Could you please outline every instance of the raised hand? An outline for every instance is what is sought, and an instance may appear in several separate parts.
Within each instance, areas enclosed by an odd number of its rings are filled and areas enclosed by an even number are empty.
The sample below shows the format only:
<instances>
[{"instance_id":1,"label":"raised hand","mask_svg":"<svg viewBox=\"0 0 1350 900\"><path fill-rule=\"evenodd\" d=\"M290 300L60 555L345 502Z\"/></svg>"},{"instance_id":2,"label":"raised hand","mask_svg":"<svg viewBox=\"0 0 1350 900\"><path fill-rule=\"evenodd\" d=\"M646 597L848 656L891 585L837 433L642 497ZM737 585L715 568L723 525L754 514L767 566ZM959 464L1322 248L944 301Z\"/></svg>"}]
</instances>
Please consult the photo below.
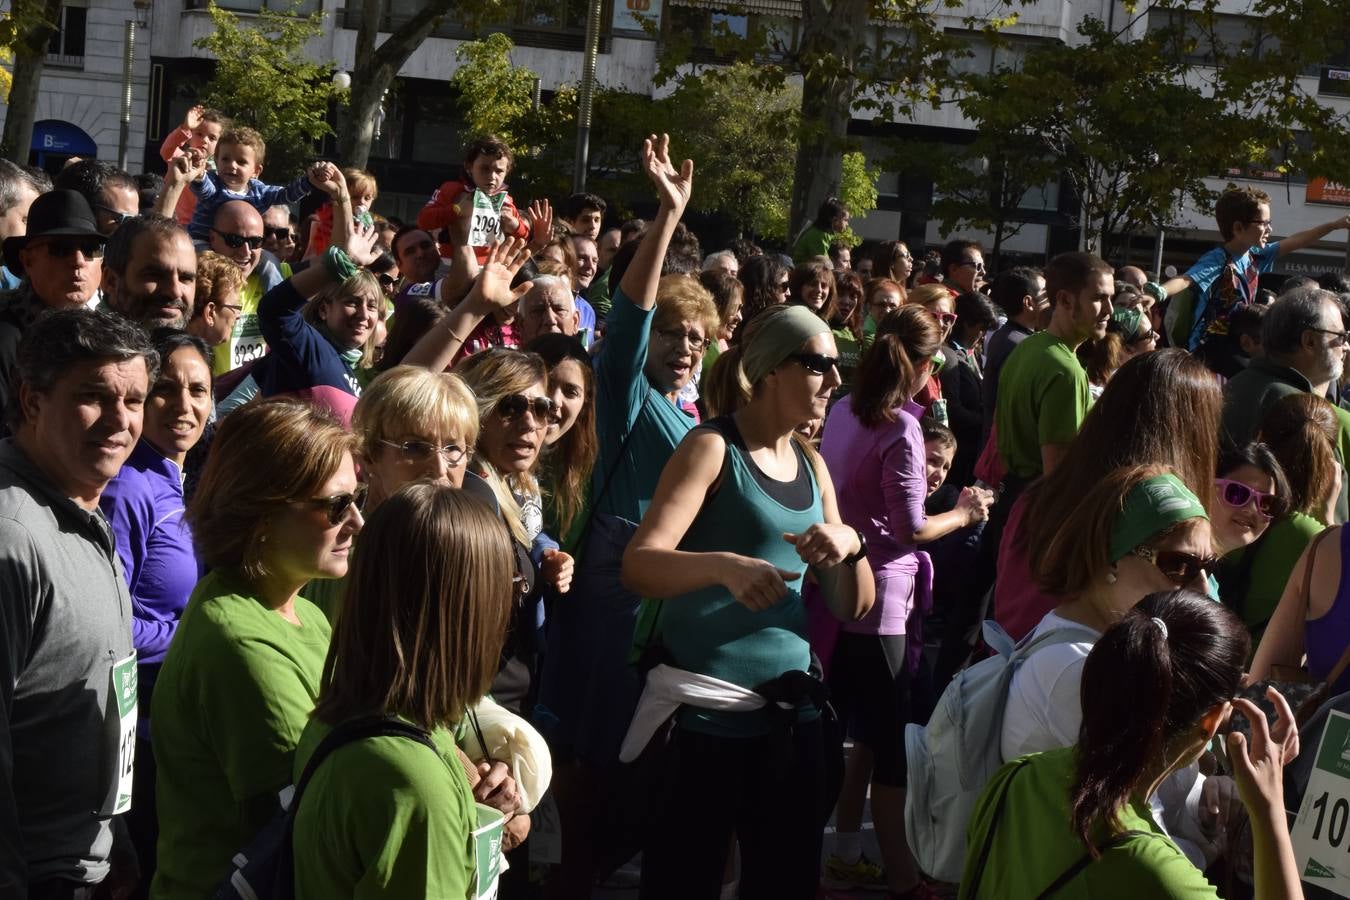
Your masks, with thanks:
<instances>
[{"instance_id":1,"label":"raised hand","mask_svg":"<svg viewBox=\"0 0 1350 900\"><path fill-rule=\"evenodd\" d=\"M525 214L530 230L529 248L532 255L537 254L552 238L554 218L552 207L548 199L533 201Z\"/></svg>"},{"instance_id":2,"label":"raised hand","mask_svg":"<svg viewBox=\"0 0 1350 900\"><path fill-rule=\"evenodd\" d=\"M665 134L653 135L644 140L641 155L642 168L655 186L662 207L681 214L691 197L694 167L692 161L687 159L682 162L680 169L676 170L669 157L669 136Z\"/></svg>"},{"instance_id":3,"label":"raised hand","mask_svg":"<svg viewBox=\"0 0 1350 900\"><path fill-rule=\"evenodd\" d=\"M171 184L184 185L199 180L204 176L206 169L206 155L199 150L195 149L190 149L171 160L167 170L166 181Z\"/></svg>"},{"instance_id":4,"label":"raised hand","mask_svg":"<svg viewBox=\"0 0 1350 900\"><path fill-rule=\"evenodd\" d=\"M205 107L201 104L197 104L188 109L185 115L183 126L189 130L195 130L202 122L205 111Z\"/></svg>"},{"instance_id":5,"label":"raised hand","mask_svg":"<svg viewBox=\"0 0 1350 900\"><path fill-rule=\"evenodd\" d=\"M1253 817L1265 816L1269 822L1284 814L1283 797L1283 768L1286 761L1286 741L1274 740L1264 713L1250 701L1240 698L1233 700L1234 713L1244 715L1252 726L1250 743L1242 733L1228 734L1228 753L1241 799Z\"/></svg>"},{"instance_id":6,"label":"raised hand","mask_svg":"<svg viewBox=\"0 0 1350 900\"><path fill-rule=\"evenodd\" d=\"M373 225L353 225L342 247L353 262L362 267L372 264L379 256L381 252L376 246L379 234Z\"/></svg>"},{"instance_id":7,"label":"raised hand","mask_svg":"<svg viewBox=\"0 0 1350 900\"><path fill-rule=\"evenodd\" d=\"M511 283L520 268L529 259L530 255L525 239L512 237L491 247L481 270L466 300L482 301L494 307L506 308L516 303L531 286L531 282L527 282L512 290Z\"/></svg>"},{"instance_id":8,"label":"raised hand","mask_svg":"<svg viewBox=\"0 0 1350 900\"><path fill-rule=\"evenodd\" d=\"M306 174L309 181L315 188L332 197L338 197L346 188L345 179L338 168L330 162L317 162L309 167Z\"/></svg>"}]
</instances>

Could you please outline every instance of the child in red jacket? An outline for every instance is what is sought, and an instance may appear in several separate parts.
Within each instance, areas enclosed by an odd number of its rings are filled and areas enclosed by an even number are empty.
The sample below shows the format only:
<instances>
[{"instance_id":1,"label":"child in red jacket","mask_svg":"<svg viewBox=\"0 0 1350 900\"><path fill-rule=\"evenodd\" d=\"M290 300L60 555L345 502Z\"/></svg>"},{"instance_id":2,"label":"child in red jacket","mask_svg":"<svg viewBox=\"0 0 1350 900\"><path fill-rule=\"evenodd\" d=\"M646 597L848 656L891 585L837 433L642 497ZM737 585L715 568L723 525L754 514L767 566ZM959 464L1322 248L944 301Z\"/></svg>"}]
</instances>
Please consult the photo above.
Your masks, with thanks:
<instances>
[{"instance_id":1,"label":"child in red jacket","mask_svg":"<svg viewBox=\"0 0 1350 900\"><path fill-rule=\"evenodd\" d=\"M190 149L200 150L208 161L208 166L213 168L216 145L223 133L231 124L230 119L218 110L208 108L196 104L187 111L183 123L166 137L161 147L161 157L167 164ZM179 199L175 211L175 218L180 225L186 226L191 222L197 199L190 191L184 190Z\"/></svg>"},{"instance_id":2,"label":"child in red jacket","mask_svg":"<svg viewBox=\"0 0 1350 900\"><path fill-rule=\"evenodd\" d=\"M472 203L475 189L487 197L499 216L495 237L475 245L475 253L481 265L491 244L512 236L528 239L530 231L506 189L505 180L513 165L514 159L510 147L498 137L488 135L477 139L469 146L464 164L464 175L459 179L445 182L434 194L418 215L417 226L435 235L460 216L460 203ZM443 257L451 256L453 247L441 242L440 251ZM476 229L476 233L492 232L490 215L485 229Z\"/></svg>"}]
</instances>

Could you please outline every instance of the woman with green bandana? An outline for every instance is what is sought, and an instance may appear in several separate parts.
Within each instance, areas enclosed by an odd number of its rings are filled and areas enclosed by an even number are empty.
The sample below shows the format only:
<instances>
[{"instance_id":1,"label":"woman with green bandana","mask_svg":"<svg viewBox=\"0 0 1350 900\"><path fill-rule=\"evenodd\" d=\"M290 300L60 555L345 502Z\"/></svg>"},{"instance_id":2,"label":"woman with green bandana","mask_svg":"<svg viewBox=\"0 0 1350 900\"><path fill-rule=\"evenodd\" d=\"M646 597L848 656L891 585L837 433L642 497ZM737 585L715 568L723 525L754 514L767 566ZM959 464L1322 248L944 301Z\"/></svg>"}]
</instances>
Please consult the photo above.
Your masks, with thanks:
<instances>
[{"instance_id":1,"label":"woman with green bandana","mask_svg":"<svg viewBox=\"0 0 1350 900\"><path fill-rule=\"evenodd\" d=\"M741 849L741 896L808 900L817 894L823 828L829 812L825 786L827 759L821 724L819 682L806 674L811 662L800 583L809 568L833 614L855 622L871 608L875 586L860 534L840 521L833 486L822 460L792 434L799 423L823 417L831 394L838 385L837 351L827 323L803 306L776 306L747 323L741 342L719 358L704 393L715 418L690 433L663 470L653 501L623 557L623 579L630 590L662 601L656 620L669 663L650 672L629 739L645 720L657 728L657 671L683 706L675 716L674 747L661 781L670 790L644 855L642 898L717 899L733 833ZM704 687L700 699L680 692L695 683ZM767 692L787 704L764 703Z\"/></svg>"},{"instance_id":2,"label":"woman with green bandana","mask_svg":"<svg viewBox=\"0 0 1350 900\"><path fill-rule=\"evenodd\" d=\"M1057 576L1059 583L1049 585L1055 595L1067 597L1040 621L1032 635L1063 630L1068 636L1063 642L1043 647L1029 657L1012 678L1000 744L1003 760L1075 744L1083 719L1080 686L1085 660L1098 638L1146 595L1185 587L1203 594L1208 591L1207 573L1214 567L1209 519L1203 503L1171 472L1157 465L1119 468L1107 474L1065 520L1033 565L1042 572ZM1157 795L1161 822L1201 866L1209 858L1209 822L1198 823L1187 811L1187 800L1202 781L1193 767L1167 780ZM1231 780L1209 779L1215 785L1206 789L1216 799L1231 788Z\"/></svg>"},{"instance_id":3,"label":"woman with green bandana","mask_svg":"<svg viewBox=\"0 0 1350 900\"><path fill-rule=\"evenodd\" d=\"M1011 760L987 784L971 819L960 900L1024 900L1044 896L1121 900L1146 897L1185 900L1219 897L1215 889L1161 826L1149 799L1174 775L1190 767L1235 712L1250 721L1251 739L1235 733L1225 739L1241 800L1251 820L1256 900L1294 900L1303 896L1284 811L1283 769L1299 752L1298 733L1289 705L1275 690L1267 693L1279 713L1273 726L1253 703L1238 698L1249 642L1241 621L1225 608L1187 590L1173 590L1147 595L1099 638L1082 669L1083 722L1077 745Z\"/></svg>"}]
</instances>

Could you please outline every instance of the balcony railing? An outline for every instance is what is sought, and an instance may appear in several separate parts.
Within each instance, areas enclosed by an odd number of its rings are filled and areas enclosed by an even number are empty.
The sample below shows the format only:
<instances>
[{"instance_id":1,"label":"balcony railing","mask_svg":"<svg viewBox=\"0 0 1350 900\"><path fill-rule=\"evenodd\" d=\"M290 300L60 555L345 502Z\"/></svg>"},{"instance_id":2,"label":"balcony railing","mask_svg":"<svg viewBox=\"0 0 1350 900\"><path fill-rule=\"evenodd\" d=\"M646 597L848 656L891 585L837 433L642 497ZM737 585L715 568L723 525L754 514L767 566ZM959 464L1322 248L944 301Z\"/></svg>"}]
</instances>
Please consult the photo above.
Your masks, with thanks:
<instances>
[{"instance_id":1,"label":"balcony railing","mask_svg":"<svg viewBox=\"0 0 1350 900\"><path fill-rule=\"evenodd\" d=\"M53 53L47 53L44 61L46 66L57 68L71 69L80 70L84 69L84 55L76 55Z\"/></svg>"}]
</instances>

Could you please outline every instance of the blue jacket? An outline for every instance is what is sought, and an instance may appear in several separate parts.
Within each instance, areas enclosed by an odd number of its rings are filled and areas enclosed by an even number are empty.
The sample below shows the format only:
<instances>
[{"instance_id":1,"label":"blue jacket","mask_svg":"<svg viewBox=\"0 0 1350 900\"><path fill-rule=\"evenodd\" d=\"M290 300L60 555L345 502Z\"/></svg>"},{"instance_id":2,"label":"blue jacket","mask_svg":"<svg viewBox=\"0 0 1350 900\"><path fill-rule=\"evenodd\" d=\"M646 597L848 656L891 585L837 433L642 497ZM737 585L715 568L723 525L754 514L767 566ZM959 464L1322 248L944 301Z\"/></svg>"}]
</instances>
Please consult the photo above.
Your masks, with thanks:
<instances>
[{"instance_id":1,"label":"blue jacket","mask_svg":"<svg viewBox=\"0 0 1350 900\"><path fill-rule=\"evenodd\" d=\"M287 280L268 292L259 303L258 313L260 330L270 349L267 366L257 366L251 374L258 381L261 396L266 397L292 393L332 410L347 426L360 391L360 385L353 370L330 341L303 318L301 311L307 300Z\"/></svg>"},{"instance_id":2,"label":"blue jacket","mask_svg":"<svg viewBox=\"0 0 1350 900\"><path fill-rule=\"evenodd\" d=\"M307 195L312 187L304 174L286 186L269 185L256 178L250 180L245 191L236 193L224 187L216 171L208 171L200 181L193 182L188 186L198 200L188 230L192 239L198 241L209 241L211 227L217 209L223 204L232 200L242 200L255 207L260 214L275 205L292 203Z\"/></svg>"}]
</instances>

